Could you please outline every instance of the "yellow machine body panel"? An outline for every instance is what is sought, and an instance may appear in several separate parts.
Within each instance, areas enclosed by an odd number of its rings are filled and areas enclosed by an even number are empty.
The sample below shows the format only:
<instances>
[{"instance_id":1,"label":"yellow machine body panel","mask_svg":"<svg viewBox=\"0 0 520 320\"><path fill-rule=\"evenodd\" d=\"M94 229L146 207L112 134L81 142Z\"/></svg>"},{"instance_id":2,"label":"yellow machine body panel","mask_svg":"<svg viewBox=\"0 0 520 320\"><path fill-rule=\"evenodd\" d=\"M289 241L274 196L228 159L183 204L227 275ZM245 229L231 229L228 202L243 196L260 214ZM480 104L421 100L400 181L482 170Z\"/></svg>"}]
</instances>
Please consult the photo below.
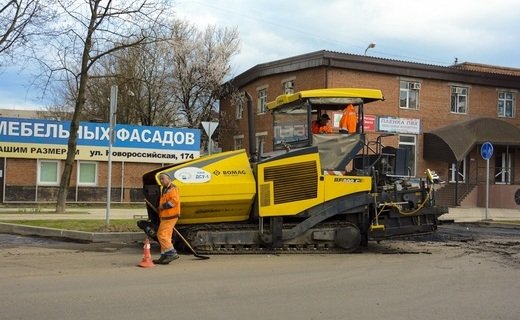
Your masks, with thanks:
<instances>
[{"instance_id":1,"label":"yellow machine body panel","mask_svg":"<svg viewBox=\"0 0 520 320\"><path fill-rule=\"evenodd\" d=\"M325 172L325 175L323 176L325 193L324 197L324 201L330 200L350 194L362 192L370 192L372 182L372 178L368 176L352 176L344 175L341 173L333 173Z\"/></svg>"},{"instance_id":2,"label":"yellow machine body panel","mask_svg":"<svg viewBox=\"0 0 520 320\"><path fill-rule=\"evenodd\" d=\"M319 158L317 150L315 152L299 154L289 154L264 162L258 163L257 167L258 189L258 213L260 217L283 216L293 216L298 214L309 208L313 207L321 203L324 197L323 184L319 180L320 173Z\"/></svg>"},{"instance_id":3,"label":"yellow machine body panel","mask_svg":"<svg viewBox=\"0 0 520 320\"><path fill-rule=\"evenodd\" d=\"M295 216L306 210L334 199L361 192L371 192L372 177L364 176L329 175L328 171L321 171L320 158L316 148L310 148L305 152L298 151L261 163L257 164L258 190L258 212L260 217L285 216Z\"/></svg>"},{"instance_id":4,"label":"yellow machine body panel","mask_svg":"<svg viewBox=\"0 0 520 320\"><path fill-rule=\"evenodd\" d=\"M159 185L158 176L162 173L168 173L179 190L181 201L181 216L178 224L185 224L244 221L249 219L251 210L256 192L255 179L245 150L239 150L220 153L204 157L173 167L157 172L156 179Z\"/></svg>"}]
</instances>

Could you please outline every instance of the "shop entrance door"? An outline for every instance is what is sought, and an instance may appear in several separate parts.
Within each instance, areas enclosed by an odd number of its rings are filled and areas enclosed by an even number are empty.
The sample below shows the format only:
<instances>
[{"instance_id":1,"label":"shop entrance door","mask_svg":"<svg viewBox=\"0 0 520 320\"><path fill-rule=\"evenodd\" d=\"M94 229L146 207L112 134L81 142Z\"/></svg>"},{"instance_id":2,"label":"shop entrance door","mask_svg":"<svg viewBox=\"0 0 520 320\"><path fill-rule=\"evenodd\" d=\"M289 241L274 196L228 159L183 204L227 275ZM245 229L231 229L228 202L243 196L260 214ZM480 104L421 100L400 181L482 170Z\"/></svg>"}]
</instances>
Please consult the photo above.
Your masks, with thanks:
<instances>
[{"instance_id":1,"label":"shop entrance door","mask_svg":"<svg viewBox=\"0 0 520 320\"><path fill-rule=\"evenodd\" d=\"M510 153L506 152L497 152L495 159L495 184L511 184L511 178L512 158Z\"/></svg>"}]
</instances>

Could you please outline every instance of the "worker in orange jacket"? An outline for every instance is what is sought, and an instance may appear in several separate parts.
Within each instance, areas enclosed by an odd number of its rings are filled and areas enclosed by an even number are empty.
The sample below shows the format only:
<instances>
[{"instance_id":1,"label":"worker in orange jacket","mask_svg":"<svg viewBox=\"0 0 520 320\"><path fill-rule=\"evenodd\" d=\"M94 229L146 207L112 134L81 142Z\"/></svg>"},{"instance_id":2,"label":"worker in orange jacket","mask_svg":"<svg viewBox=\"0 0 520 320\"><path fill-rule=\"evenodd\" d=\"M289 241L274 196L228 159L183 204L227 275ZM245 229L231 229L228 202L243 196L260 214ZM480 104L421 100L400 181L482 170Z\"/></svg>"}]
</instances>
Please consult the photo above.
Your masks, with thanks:
<instances>
[{"instance_id":1,"label":"worker in orange jacket","mask_svg":"<svg viewBox=\"0 0 520 320\"><path fill-rule=\"evenodd\" d=\"M161 255L159 259L153 260L154 263L159 264L167 264L179 258L179 256L174 248L172 240L173 230L180 216L180 199L178 189L172 182L170 176L165 173L160 173L159 178L162 187L159 206L158 208L160 223L157 233L157 237L161 248Z\"/></svg>"},{"instance_id":2,"label":"worker in orange jacket","mask_svg":"<svg viewBox=\"0 0 520 320\"><path fill-rule=\"evenodd\" d=\"M341 118L339 124L340 130L339 128L340 133L347 133L351 134L356 133L357 121L357 115L353 105L349 104L344 110Z\"/></svg>"},{"instance_id":3,"label":"worker in orange jacket","mask_svg":"<svg viewBox=\"0 0 520 320\"><path fill-rule=\"evenodd\" d=\"M326 114L324 114L320 116L319 120L316 120L312 121L311 125L311 129L313 134L324 134L332 133L332 128L329 123L330 119L330 117Z\"/></svg>"}]
</instances>

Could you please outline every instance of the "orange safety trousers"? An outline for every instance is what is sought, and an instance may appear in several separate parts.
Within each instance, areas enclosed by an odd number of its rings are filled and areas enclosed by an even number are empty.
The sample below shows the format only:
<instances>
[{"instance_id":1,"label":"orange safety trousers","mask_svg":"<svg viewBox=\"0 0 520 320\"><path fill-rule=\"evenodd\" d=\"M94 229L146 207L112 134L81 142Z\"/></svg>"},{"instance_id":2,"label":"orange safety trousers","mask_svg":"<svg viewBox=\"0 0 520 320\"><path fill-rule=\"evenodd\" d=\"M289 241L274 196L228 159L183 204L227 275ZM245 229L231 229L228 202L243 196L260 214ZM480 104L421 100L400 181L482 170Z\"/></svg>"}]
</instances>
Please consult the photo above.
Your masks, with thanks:
<instances>
[{"instance_id":1,"label":"orange safety trousers","mask_svg":"<svg viewBox=\"0 0 520 320\"><path fill-rule=\"evenodd\" d=\"M175 218L166 220L161 219L158 230L157 234L158 240L160 244L161 249L161 253L172 249L173 247L172 237L173 235L173 229L178 220L178 218Z\"/></svg>"},{"instance_id":2,"label":"orange safety trousers","mask_svg":"<svg viewBox=\"0 0 520 320\"><path fill-rule=\"evenodd\" d=\"M172 240L173 233L173 229L179 218L180 214L180 199L177 187L171 184L166 187L164 187L161 193L159 211L160 222L157 235L161 248L161 252L168 251L174 248Z\"/></svg>"}]
</instances>

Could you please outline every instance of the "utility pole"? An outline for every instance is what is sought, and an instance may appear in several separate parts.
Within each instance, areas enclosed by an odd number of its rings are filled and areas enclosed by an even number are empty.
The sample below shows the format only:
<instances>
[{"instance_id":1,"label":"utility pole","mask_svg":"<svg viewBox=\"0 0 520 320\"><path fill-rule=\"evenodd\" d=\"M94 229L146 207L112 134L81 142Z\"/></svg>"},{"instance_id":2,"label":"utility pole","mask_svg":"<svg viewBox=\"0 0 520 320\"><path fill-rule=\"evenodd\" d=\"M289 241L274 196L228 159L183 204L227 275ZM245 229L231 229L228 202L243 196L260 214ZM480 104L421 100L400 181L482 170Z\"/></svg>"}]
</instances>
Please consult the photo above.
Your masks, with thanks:
<instances>
[{"instance_id":1,"label":"utility pole","mask_svg":"<svg viewBox=\"0 0 520 320\"><path fill-rule=\"evenodd\" d=\"M116 123L117 102L118 86L114 84L111 88L110 104L109 119L109 134L108 157L108 170L107 177L108 175L107 188L107 196L106 219L106 226L109 226L110 222L111 193L112 159L112 145L114 141L114 130Z\"/></svg>"}]
</instances>

